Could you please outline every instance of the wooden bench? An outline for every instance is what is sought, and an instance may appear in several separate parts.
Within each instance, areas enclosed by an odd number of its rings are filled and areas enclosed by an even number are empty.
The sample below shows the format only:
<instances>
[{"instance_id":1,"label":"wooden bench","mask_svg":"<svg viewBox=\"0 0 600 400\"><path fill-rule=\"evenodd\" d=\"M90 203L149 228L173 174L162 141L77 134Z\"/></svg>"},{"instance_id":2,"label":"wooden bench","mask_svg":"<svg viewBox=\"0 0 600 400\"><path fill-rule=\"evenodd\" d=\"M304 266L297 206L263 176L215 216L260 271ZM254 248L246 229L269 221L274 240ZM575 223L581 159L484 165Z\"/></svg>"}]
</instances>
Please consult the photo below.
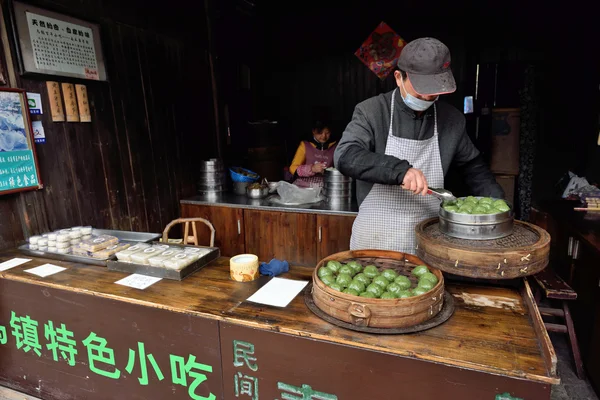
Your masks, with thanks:
<instances>
[{"instance_id":1,"label":"wooden bench","mask_svg":"<svg viewBox=\"0 0 600 400\"><path fill-rule=\"evenodd\" d=\"M573 301L577 299L577 293L556 272L551 263L547 268L528 278L535 289L535 299L542 317L553 317L561 319L564 323L544 322L547 331L568 334L577 374L580 379L584 378L583 364L581 358L575 330L568 304L569 301ZM548 231L552 237L553 232L549 231L548 215L532 208L530 215L530 222L535 224ZM545 296L547 300L548 305L542 305ZM556 303L556 308L551 305ZM570 262L575 263L574 258Z\"/></svg>"}]
</instances>

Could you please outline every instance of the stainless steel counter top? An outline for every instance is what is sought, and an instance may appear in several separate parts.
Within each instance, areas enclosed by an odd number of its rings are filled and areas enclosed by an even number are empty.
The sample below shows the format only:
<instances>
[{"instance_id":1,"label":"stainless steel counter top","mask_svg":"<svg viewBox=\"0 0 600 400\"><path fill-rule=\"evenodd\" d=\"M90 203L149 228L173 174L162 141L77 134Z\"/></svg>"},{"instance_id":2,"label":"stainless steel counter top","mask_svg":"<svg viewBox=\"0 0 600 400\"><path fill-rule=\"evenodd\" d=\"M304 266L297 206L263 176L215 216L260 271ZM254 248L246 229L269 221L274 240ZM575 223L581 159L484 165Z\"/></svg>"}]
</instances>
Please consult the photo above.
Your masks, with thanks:
<instances>
[{"instance_id":1,"label":"stainless steel counter top","mask_svg":"<svg viewBox=\"0 0 600 400\"><path fill-rule=\"evenodd\" d=\"M358 211L358 206L355 199L350 203L342 204L330 204L324 201L318 203L298 205L285 205L272 201L278 195L271 195L263 199L251 199L244 195L238 195L231 193L223 193L217 196L209 196L199 195L181 200L181 204L211 205L238 208L253 209L260 210L318 214L341 215L357 215Z\"/></svg>"}]
</instances>

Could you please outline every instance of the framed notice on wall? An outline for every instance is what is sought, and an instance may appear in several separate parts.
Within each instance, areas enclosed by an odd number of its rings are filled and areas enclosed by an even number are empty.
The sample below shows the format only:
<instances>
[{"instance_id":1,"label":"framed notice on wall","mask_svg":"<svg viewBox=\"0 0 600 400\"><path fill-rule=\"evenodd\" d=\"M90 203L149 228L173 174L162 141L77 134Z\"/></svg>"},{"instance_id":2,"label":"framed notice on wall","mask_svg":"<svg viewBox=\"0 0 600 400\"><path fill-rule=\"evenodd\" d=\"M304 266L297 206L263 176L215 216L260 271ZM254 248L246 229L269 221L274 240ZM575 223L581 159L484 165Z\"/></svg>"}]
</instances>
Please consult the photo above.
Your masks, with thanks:
<instances>
[{"instance_id":1,"label":"framed notice on wall","mask_svg":"<svg viewBox=\"0 0 600 400\"><path fill-rule=\"evenodd\" d=\"M26 91L19 89L0 88L0 195L16 192L38 189L42 187L39 176L37 159L35 151L33 132L26 95Z\"/></svg>"},{"instance_id":2,"label":"framed notice on wall","mask_svg":"<svg viewBox=\"0 0 600 400\"><path fill-rule=\"evenodd\" d=\"M41 74L103 81L107 79L100 37L100 27L96 24L54 12L35 7L15 0L12 4L11 17L19 62L22 74Z\"/></svg>"}]
</instances>

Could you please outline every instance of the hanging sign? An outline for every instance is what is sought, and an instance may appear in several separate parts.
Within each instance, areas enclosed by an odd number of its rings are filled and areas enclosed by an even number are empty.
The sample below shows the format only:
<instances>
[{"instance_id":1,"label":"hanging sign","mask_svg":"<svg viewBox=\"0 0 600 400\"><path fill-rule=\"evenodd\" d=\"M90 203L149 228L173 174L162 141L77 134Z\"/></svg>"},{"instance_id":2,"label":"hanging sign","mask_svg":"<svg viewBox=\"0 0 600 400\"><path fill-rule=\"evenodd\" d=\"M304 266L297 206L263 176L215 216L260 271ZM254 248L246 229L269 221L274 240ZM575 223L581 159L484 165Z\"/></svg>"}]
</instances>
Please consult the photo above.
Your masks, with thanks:
<instances>
[{"instance_id":1,"label":"hanging sign","mask_svg":"<svg viewBox=\"0 0 600 400\"><path fill-rule=\"evenodd\" d=\"M377 27L354 54L374 73L383 80L392 72L396 65L402 49L406 45L405 41L384 22L381 22Z\"/></svg>"},{"instance_id":2,"label":"hanging sign","mask_svg":"<svg viewBox=\"0 0 600 400\"><path fill-rule=\"evenodd\" d=\"M43 110L42 106L41 95L38 93L32 93L28 92L27 95L28 104L29 110L31 115L39 115L43 114Z\"/></svg>"},{"instance_id":3,"label":"hanging sign","mask_svg":"<svg viewBox=\"0 0 600 400\"><path fill-rule=\"evenodd\" d=\"M48 94L48 100L50 105L52 120L54 122L61 122L65 121L65 116L63 107L62 96L59 83L54 81L46 82Z\"/></svg>"},{"instance_id":4,"label":"hanging sign","mask_svg":"<svg viewBox=\"0 0 600 400\"><path fill-rule=\"evenodd\" d=\"M34 146L33 131L30 119L25 90L16 89L0 88L0 194L10 193L41 188L38 172L38 165Z\"/></svg>"},{"instance_id":5,"label":"hanging sign","mask_svg":"<svg viewBox=\"0 0 600 400\"><path fill-rule=\"evenodd\" d=\"M74 85L71 83L62 83L62 89L64 96L65 105L67 120L69 122L80 122L79 114L76 96Z\"/></svg>"},{"instance_id":6,"label":"hanging sign","mask_svg":"<svg viewBox=\"0 0 600 400\"><path fill-rule=\"evenodd\" d=\"M106 80L106 75L98 25L92 23L16 1L15 0L11 15L16 29L19 63L23 74L33 73L69 77L92 80Z\"/></svg>"},{"instance_id":7,"label":"hanging sign","mask_svg":"<svg viewBox=\"0 0 600 400\"><path fill-rule=\"evenodd\" d=\"M91 116L88 99L87 90L86 85L76 84L75 87L77 99L78 106L79 110L80 122L91 122Z\"/></svg>"}]
</instances>

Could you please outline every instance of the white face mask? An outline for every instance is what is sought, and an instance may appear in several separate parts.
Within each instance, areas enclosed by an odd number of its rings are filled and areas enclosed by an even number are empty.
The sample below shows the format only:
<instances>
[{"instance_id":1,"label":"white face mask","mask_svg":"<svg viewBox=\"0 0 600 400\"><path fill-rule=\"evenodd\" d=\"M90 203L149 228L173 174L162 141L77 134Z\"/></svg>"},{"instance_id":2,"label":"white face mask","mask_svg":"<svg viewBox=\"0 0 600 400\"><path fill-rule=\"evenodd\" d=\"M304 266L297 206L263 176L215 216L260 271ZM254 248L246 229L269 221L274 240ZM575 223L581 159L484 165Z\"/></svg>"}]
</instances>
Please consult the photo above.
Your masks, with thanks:
<instances>
[{"instance_id":1,"label":"white face mask","mask_svg":"<svg viewBox=\"0 0 600 400\"><path fill-rule=\"evenodd\" d=\"M402 96L404 103L410 108L415 111L421 112L427 110L439 97L439 96L435 99L431 101L423 100L409 94L405 88L404 83L404 79L401 78L401 84L403 89L407 96Z\"/></svg>"}]
</instances>

